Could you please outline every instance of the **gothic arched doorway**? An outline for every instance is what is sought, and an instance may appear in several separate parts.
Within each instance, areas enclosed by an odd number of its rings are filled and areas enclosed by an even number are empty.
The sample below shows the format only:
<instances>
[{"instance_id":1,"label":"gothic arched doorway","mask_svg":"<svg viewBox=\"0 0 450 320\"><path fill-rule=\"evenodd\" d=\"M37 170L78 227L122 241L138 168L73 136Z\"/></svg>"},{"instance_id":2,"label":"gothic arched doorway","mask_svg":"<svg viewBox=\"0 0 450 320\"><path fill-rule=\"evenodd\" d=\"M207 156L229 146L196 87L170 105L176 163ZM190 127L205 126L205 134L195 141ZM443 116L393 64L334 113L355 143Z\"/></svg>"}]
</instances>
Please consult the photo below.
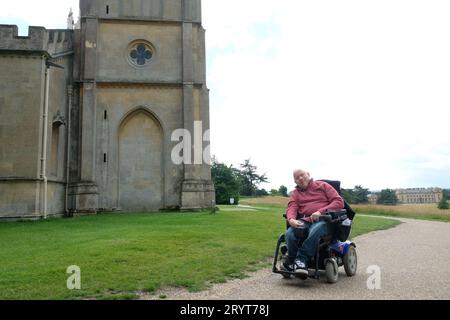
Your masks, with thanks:
<instances>
[{"instance_id":1,"label":"gothic arched doorway","mask_svg":"<svg viewBox=\"0 0 450 320\"><path fill-rule=\"evenodd\" d=\"M126 117L119 128L118 137L118 184L119 208L124 211L131 212L145 212L158 210L162 208L163 204L163 168L162 164L163 148L163 132L159 121L151 114L147 110L140 109L133 112Z\"/></svg>"}]
</instances>

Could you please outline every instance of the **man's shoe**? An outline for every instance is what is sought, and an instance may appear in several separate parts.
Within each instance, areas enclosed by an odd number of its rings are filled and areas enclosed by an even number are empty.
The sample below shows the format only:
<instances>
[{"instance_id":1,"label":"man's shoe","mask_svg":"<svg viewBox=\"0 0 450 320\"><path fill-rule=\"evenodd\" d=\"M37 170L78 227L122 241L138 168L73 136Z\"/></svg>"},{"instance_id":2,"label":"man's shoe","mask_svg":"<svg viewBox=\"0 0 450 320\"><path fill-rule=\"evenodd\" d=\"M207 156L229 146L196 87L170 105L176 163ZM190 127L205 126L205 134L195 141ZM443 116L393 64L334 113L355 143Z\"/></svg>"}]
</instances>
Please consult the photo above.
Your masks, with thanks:
<instances>
[{"instance_id":1,"label":"man's shoe","mask_svg":"<svg viewBox=\"0 0 450 320\"><path fill-rule=\"evenodd\" d=\"M308 270L305 264L300 260L295 260L294 265L294 273L299 274L309 275L308 274Z\"/></svg>"},{"instance_id":2,"label":"man's shoe","mask_svg":"<svg viewBox=\"0 0 450 320\"><path fill-rule=\"evenodd\" d=\"M284 271L290 272L294 272L294 264L288 264L288 262L284 262L281 266L281 270Z\"/></svg>"}]
</instances>

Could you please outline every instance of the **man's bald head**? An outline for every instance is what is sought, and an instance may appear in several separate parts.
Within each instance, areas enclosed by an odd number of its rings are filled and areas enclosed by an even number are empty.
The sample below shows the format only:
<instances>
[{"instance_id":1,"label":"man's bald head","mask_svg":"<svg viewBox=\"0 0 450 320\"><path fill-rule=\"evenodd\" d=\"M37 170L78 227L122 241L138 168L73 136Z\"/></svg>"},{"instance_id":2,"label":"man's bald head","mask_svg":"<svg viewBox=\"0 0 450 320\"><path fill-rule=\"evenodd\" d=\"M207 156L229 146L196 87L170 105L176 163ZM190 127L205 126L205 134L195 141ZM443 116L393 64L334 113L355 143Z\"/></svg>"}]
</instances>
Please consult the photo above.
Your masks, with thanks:
<instances>
[{"instance_id":1,"label":"man's bald head","mask_svg":"<svg viewBox=\"0 0 450 320\"><path fill-rule=\"evenodd\" d=\"M306 171L302 169L295 169L293 173L294 180L298 187L299 187L302 189L306 189L311 179L309 172Z\"/></svg>"},{"instance_id":2,"label":"man's bald head","mask_svg":"<svg viewBox=\"0 0 450 320\"><path fill-rule=\"evenodd\" d=\"M299 174L304 173L306 172L307 174L307 171L302 169L298 169L298 168L294 170L293 173L295 175L301 173Z\"/></svg>"}]
</instances>

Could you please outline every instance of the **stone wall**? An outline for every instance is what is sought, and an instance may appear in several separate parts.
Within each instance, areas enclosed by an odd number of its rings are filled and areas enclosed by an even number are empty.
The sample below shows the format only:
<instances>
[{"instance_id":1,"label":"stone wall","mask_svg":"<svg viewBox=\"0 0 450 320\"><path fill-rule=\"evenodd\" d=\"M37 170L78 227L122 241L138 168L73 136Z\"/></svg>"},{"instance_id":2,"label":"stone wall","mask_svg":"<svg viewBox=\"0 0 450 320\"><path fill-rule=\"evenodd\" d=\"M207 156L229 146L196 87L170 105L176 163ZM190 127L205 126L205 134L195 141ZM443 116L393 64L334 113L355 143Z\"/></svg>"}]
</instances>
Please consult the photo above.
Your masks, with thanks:
<instances>
[{"instance_id":1,"label":"stone wall","mask_svg":"<svg viewBox=\"0 0 450 320\"><path fill-rule=\"evenodd\" d=\"M103 19L108 19L121 18L145 20L167 20L176 21L187 20L197 22L201 22L201 0L129 0L125 1L121 0L80 0L81 16L97 16Z\"/></svg>"},{"instance_id":2,"label":"stone wall","mask_svg":"<svg viewBox=\"0 0 450 320\"><path fill-rule=\"evenodd\" d=\"M64 213L65 194L64 187L66 181L65 162L67 112L67 88L72 78L72 57L70 53L72 42L72 30L47 30L41 27L30 27L28 37L17 36L17 26L0 25L0 187L1 191L0 208L0 218L7 218L19 216L28 217L38 217L43 214L44 189L41 174L44 99L45 95L45 75L47 58L65 69L53 68L48 69L49 83L48 115L46 120L47 132L47 179L54 181L48 183L47 204L48 208L47 215L60 215ZM59 59L52 59L52 55L61 55Z\"/></svg>"},{"instance_id":3,"label":"stone wall","mask_svg":"<svg viewBox=\"0 0 450 320\"><path fill-rule=\"evenodd\" d=\"M97 66L98 72L97 77L97 81L102 82L130 82L135 83L142 82L146 83L150 82L165 83L181 83L182 79L182 47L180 46L181 40L181 25L177 24L159 24L144 22L130 25L123 22L103 22L99 24L99 36L97 40L97 53L98 61ZM138 68L131 66L128 58L131 50L130 46L134 41L144 40L153 46L154 50L148 66L142 68Z\"/></svg>"},{"instance_id":4,"label":"stone wall","mask_svg":"<svg viewBox=\"0 0 450 320\"><path fill-rule=\"evenodd\" d=\"M206 164L175 164L171 157L173 148L180 141L171 141L172 133L178 129L187 129L197 141L204 136L194 137L194 127L201 122L202 136L209 128L209 99L206 85L205 32L201 24L201 0L80 0L81 18L80 30L61 30L30 27L28 37L18 36L17 26L0 25L0 218L38 218L44 215L44 199L48 199L46 216L64 215L66 208L76 213L94 213L100 210L149 211L172 208L191 209L210 208L214 203L214 190L211 180L210 166ZM46 81L46 66L48 62L63 67L48 69L49 87L48 111L45 126L43 120ZM47 192L45 195L41 166L42 158L46 159ZM47 149L44 158L42 154L44 127L47 131Z\"/></svg>"},{"instance_id":5,"label":"stone wall","mask_svg":"<svg viewBox=\"0 0 450 320\"><path fill-rule=\"evenodd\" d=\"M38 52L48 53L50 55L54 55L58 53L65 52L72 50L72 37L73 31L69 30L50 29L48 30L42 27L29 26L28 36L18 36L18 27L15 25L4 25L0 24L0 50L5 51L7 50L12 51L25 51L29 53Z\"/></svg>"},{"instance_id":6,"label":"stone wall","mask_svg":"<svg viewBox=\"0 0 450 320\"><path fill-rule=\"evenodd\" d=\"M39 190L40 182L36 180L7 180L3 179L0 182L0 219L34 218L40 218L39 205Z\"/></svg>"},{"instance_id":7,"label":"stone wall","mask_svg":"<svg viewBox=\"0 0 450 320\"><path fill-rule=\"evenodd\" d=\"M159 183L162 189L160 200L154 202L162 204L158 209L169 207L176 207L180 205L180 188L183 177L183 167L174 165L171 160L171 151L173 144L170 139L172 131L183 127L182 114L182 88L145 85L123 85L103 84L98 88L97 109L97 132L96 179L99 190L99 207L104 208L120 208L120 185L124 182L119 180L121 170L128 159L120 152L121 136L124 124L136 113L144 112L150 120L148 121L149 131L153 127L160 126L161 132L148 141L161 138L161 149L146 150L144 144L141 152L145 153L144 158L161 163L162 167L156 169L160 179ZM145 129L146 125L135 127L134 134L137 141ZM138 166L145 166L146 161L142 161ZM137 158L129 154L129 158ZM128 129L127 134L133 134ZM130 186L123 186L123 188L130 188Z\"/></svg>"},{"instance_id":8,"label":"stone wall","mask_svg":"<svg viewBox=\"0 0 450 320\"><path fill-rule=\"evenodd\" d=\"M23 215L32 216L38 214L39 185L36 181L39 177L39 173L41 142L41 114L43 102L43 82L44 62L42 58L34 56L22 56L11 54L0 54L0 103L0 217L14 217Z\"/></svg>"}]
</instances>

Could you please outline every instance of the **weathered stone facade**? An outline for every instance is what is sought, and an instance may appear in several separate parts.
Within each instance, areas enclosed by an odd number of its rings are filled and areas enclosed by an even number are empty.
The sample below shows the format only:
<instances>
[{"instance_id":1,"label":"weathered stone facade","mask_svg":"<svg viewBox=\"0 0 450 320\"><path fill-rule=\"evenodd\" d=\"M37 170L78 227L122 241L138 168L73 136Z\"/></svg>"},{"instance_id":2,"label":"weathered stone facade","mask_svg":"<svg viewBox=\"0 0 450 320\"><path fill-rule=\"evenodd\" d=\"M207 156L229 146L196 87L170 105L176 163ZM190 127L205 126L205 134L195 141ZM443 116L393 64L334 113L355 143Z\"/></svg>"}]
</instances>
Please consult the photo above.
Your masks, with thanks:
<instances>
[{"instance_id":1,"label":"weathered stone facade","mask_svg":"<svg viewBox=\"0 0 450 320\"><path fill-rule=\"evenodd\" d=\"M396 190L396 195L400 203L407 204L435 203L438 203L443 197L443 190L439 188L409 188L407 189L400 189Z\"/></svg>"},{"instance_id":2,"label":"weathered stone facade","mask_svg":"<svg viewBox=\"0 0 450 320\"><path fill-rule=\"evenodd\" d=\"M214 191L209 164L194 162L194 142L185 146L191 148L192 160L180 165L171 160L172 150L181 141L172 141L172 132L181 128L193 133L195 123L201 123L202 132L209 131L209 94L206 86L205 55L205 32L201 23L201 0L80 0L80 28L73 30L50 30L40 27L30 27L28 37L19 37L16 26L0 25L0 218L39 218L66 214L95 213L99 211L145 212L176 208L186 210L209 208L214 205ZM204 150L208 141L202 141Z\"/></svg>"}]
</instances>

